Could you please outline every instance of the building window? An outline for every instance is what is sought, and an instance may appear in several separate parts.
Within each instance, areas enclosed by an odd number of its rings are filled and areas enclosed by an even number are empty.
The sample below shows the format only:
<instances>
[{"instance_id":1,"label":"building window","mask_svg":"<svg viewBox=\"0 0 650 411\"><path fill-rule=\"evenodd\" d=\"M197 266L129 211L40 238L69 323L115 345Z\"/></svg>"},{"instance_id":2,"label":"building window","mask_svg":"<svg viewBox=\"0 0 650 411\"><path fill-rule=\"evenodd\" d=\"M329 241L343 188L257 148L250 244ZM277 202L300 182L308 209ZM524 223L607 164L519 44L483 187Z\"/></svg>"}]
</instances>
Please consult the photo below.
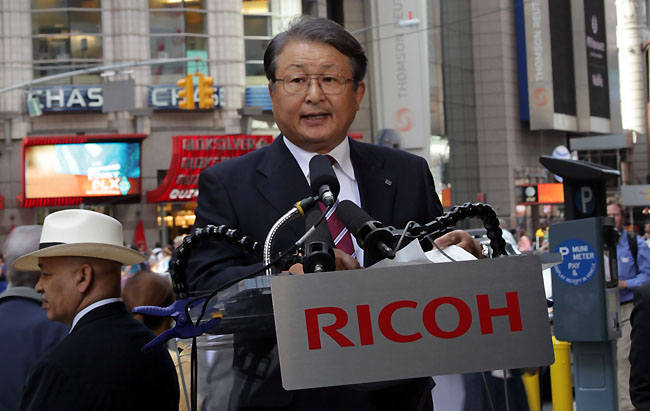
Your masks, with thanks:
<instances>
[{"instance_id":1,"label":"building window","mask_svg":"<svg viewBox=\"0 0 650 411\"><path fill-rule=\"evenodd\" d=\"M272 27L271 0L242 0L242 9L244 25L245 58L246 80L246 84L251 85L266 84L267 82L264 72L263 65L263 58L265 49L272 37Z\"/></svg>"},{"instance_id":2,"label":"building window","mask_svg":"<svg viewBox=\"0 0 650 411\"><path fill-rule=\"evenodd\" d=\"M208 75L208 52L207 19L204 0L149 0L150 46L151 59L160 59L194 57L202 57L206 62L198 62L194 61L168 64L151 65L152 84L174 84L185 75L200 72Z\"/></svg>"},{"instance_id":3,"label":"building window","mask_svg":"<svg viewBox=\"0 0 650 411\"><path fill-rule=\"evenodd\" d=\"M32 47L34 71L33 75L35 79L53 75L100 65L103 60L101 12L101 0L31 0L32 18ZM100 82L99 72L54 80L49 83L53 84L95 84Z\"/></svg>"}]
</instances>

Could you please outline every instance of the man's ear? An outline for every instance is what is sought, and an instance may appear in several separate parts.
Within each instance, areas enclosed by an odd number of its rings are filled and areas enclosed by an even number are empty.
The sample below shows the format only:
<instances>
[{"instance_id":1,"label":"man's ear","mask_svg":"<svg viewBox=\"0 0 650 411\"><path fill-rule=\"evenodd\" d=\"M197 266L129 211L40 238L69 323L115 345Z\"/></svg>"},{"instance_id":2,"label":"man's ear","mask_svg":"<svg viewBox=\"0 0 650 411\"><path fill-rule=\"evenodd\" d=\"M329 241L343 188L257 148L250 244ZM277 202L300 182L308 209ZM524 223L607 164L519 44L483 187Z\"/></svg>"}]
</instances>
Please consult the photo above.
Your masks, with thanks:
<instances>
[{"instance_id":1,"label":"man's ear","mask_svg":"<svg viewBox=\"0 0 650 411\"><path fill-rule=\"evenodd\" d=\"M79 293L85 294L89 289L94 279L94 271L91 265L87 264L83 264L80 268L78 274L76 278L77 282L77 289Z\"/></svg>"}]
</instances>

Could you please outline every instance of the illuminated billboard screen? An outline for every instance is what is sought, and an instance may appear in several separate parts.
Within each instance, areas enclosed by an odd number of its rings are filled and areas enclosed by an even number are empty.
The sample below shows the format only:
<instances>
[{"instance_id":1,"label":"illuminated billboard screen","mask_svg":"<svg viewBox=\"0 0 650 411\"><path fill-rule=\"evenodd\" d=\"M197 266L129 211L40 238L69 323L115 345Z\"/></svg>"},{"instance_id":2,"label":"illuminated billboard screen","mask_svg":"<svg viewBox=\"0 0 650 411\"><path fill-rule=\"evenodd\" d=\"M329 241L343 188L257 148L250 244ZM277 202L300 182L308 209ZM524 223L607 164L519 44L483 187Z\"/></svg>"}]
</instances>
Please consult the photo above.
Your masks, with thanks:
<instances>
[{"instance_id":1,"label":"illuminated billboard screen","mask_svg":"<svg viewBox=\"0 0 650 411\"><path fill-rule=\"evenodd\" d=\"M126 196L141 193L140 142L88 142L77 144L59 144L37 145L25 147L25 198L96 197Z\"/></svg>"}]
</instances>

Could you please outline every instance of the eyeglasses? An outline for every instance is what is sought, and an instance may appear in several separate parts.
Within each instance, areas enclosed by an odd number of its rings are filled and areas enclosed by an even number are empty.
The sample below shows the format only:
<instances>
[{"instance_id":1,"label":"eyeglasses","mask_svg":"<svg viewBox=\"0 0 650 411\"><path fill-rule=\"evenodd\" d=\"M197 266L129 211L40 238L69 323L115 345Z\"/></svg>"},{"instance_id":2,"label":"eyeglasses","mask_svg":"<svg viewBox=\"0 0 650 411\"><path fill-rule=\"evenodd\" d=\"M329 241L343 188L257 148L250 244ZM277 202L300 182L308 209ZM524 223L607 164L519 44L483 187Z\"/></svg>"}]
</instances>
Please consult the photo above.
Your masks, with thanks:
<instances>
[{"instance_id":1,"label":"eyeglasses","mask_svg":"<svg viewBox=\"0 0 650 411\"><path fill-rule=\"evenodd\" d=\"M305 93L309 89L312 79L317 79L320 87L324 94L333 95L341 94L345 90L347 81L354 81L351 78L347 79L340 75L336 74L320 74L316 75L300 74L295 74L293 75L288 75L281 79L277 79L274 81L282 81L284 90L289 94L296 95Z\"/></svg>"}]
</instances>

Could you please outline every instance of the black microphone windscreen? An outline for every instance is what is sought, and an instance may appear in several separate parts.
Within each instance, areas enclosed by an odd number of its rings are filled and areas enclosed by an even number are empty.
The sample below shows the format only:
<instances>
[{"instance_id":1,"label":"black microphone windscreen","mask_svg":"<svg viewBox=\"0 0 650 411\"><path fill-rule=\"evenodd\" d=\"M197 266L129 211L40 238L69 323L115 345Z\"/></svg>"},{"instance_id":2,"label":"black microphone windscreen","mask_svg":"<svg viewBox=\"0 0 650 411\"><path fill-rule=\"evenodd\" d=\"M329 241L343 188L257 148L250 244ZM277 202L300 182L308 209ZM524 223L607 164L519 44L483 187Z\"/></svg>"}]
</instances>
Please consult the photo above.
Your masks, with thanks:
<instances>
[{"instance_id":1,"label":"black microphone windscreen","mask_svg":"<svg viewBox=\"0 0 650 411\"><path fill-rule=\"evenodd\" d=\"M328 227L327 221L324 217L320 224L316 228L315 232L307 239L307 242L321 241L327 244L333 248L334 244L331 234ZM322 214L317 207L315 207L307 211L305 215L306 225L306 230L308 230L318 222Z\"/></svg>"},{"instance_id":2,"label":"black microphone windscreen","mask_svg":"<svg viewBox=\"0 0 650 411\"><path fill-rule=\"evenodd\" d=\"M340 201L336 209L336 214L341 221L356 238L358 236L360 228L366 223L375 220L362 209L350 200Z\"/></svg>"},{"instance_id":3,"label":"black microphone windscreen","mask_svg":"<svg viewBox=\"0 0 650 411\"><path fill-rule=\"evenodd\" d=\"M319 188L327 184L336 198L340 191L340 185L329 159L323 155L317 155L311 158L309 165L310 173L310 180L311 192L313 196L319 196Z\"/></svg>"}]
</instances>

